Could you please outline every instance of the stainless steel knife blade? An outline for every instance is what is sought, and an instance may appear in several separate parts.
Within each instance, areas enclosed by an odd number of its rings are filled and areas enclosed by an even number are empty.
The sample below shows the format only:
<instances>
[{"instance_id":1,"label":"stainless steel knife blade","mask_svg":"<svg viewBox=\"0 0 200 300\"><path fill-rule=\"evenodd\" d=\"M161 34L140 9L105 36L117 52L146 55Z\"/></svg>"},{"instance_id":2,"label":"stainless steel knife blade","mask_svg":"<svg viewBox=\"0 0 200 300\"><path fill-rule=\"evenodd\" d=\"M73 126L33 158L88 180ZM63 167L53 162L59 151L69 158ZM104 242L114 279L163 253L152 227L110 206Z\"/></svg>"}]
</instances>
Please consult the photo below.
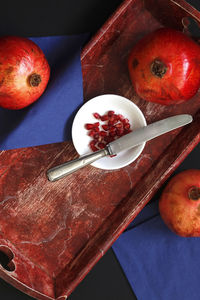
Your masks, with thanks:
<instances>
[{"instance_id":1,"label":"stainless steel knife blade","mask_svg":"<svg viewBox=\"0 0 200 300\"><path fill-rule=\"evenodd\" d=\"M180 114L182 115L178 115L161 120L144 127L137 129L130 133L108 144L108 148L110 153L113 155L120 153L122 151L127 150L148 141L168 132L183 126L189 123L193 120L191 115L185 114Z\"/></svg>"}]
</instances>

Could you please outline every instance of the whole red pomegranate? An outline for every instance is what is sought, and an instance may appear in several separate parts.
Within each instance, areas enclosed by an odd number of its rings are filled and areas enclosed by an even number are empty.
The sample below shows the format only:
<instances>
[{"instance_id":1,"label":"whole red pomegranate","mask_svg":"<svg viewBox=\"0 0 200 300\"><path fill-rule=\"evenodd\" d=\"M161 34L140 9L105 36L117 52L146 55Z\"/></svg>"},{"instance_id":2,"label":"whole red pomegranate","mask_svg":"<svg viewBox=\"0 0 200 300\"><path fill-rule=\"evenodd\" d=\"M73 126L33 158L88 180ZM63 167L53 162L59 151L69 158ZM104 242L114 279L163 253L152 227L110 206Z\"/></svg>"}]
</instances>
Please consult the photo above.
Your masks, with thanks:
<instances>
[{"instance_id":1,"label":"whole red pomegranate","mask_svg":"<svg viewBox=\"0 0 200 300\"><path fill-rule=\"evenodd\" d=\"M131 80L134 88L136 92L141 98L151 102L154 102L166 105L181 103L193 97L200 87L200 46L190 38L181 32L172 29L162 28L146 36L135 45L130 54L128 62L128 66Z\"/></svg>"},{"instance_id":2,"label":"whole red pomegranate","mask_svg":"<svg viewBox=\"0 0 200 300\"><path fill-rule=\"evenodd\" d=\"M23 108L29 105L38 99L44 91L48 82L50 74L50 67L41 49L32 41L26 38L10 36L0 38L0 105L1 107L14 110Z\"/></svg>"},{"instance_id":3,"label":"whole red pomegranate","mask_svg":"<svg viewBox=\"0 0 200 300\"><path fill-rule=\"evenodd\" d=\"M162 218L166 224L172 231L181 236L186 237L200 237L200 170L190 170L184 171L173 177L169 182L165 188L160 199L159 203L159 207L160 213Z\"/></svg>"}]
</instances>

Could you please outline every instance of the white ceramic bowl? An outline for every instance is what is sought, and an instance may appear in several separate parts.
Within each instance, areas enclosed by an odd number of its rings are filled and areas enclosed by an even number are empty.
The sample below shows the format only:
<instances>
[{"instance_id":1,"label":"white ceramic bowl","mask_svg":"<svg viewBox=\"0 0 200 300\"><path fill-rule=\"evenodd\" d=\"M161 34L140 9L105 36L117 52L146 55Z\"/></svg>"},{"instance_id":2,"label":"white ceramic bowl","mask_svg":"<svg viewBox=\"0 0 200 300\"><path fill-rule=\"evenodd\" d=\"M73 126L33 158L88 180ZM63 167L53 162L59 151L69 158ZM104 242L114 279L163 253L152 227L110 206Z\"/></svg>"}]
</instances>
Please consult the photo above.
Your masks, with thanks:
<instances>
[{"instance_id":1,"label":"white ceramic bowl","mask_svg":"<svg viewBox=\"0 0 200 300\"><path fill-rule=\"evenodd\" d=\"M143 114L139 108L131 101L124 97L113 94L104 94L96 97L88 101L80 108L75 117L73 122L72 129L72 138L74 146L79 155L83 155L91 152L91 149L89 147L89 142L93 139L88 135L88 131L84 128L86 123L94 123L100 120L94 119L93 113L97 112L101 115L103 115L110 110L114 110L116 114L121 114L125 117L129 119L132 131L135 129L146 126L146 121ZM92 162L92 166L103 169L108 170L118 169L126 166L133 162L141 153L144 149L145 143L144 143L129 150L124 151L120 153L114 157L106 157L99 160L93 163Z\"/></svg>"}]
</instances>

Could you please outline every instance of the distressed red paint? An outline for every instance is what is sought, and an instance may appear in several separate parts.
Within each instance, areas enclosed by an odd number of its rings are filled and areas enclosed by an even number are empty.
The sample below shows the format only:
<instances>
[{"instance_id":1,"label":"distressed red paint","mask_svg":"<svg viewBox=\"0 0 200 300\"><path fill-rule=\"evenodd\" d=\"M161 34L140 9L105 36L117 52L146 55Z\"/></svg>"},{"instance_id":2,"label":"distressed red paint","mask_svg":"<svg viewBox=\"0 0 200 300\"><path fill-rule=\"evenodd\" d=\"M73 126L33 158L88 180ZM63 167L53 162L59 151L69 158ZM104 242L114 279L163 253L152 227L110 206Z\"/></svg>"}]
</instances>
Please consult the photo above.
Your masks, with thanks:
<instances>
[{"instance_id":1,"label":"distressed red paint","mask_svg":"<svg viewBox=\"0 0 200 300\"><path fill-rule=\"evenodd\" d=\"M52 183L46 179L46 170L77 156L72 143L68 142L23 149L4 151L0 152L0 245L6 246L12 251L14 256L12 260L16 268L12 273L0 267L0 276L14 286L37 299L63 299L68 296L150 199L160 186L196 145L199 141L200 115L199 93L192 99L186 103L171 107L163 107L157 104L149 103L138 98L133 89L129 78L127 66L127 58L131 48L145 34L162 26L170 26L176 29L183 30L182 19L192 14L200 22L200 14L183 0L170 1L154 0L126 0L84 49L81 56L84 85L84 94L85 100L104 93L115 93L129 98L140 107L149 123L178 113L191 113L194 117L194 122L182 129L176 130L147 143L142 155L130 165L120 170L110 172L94 168L90 166L56 182Z\"/></svg>"}]
</instances>

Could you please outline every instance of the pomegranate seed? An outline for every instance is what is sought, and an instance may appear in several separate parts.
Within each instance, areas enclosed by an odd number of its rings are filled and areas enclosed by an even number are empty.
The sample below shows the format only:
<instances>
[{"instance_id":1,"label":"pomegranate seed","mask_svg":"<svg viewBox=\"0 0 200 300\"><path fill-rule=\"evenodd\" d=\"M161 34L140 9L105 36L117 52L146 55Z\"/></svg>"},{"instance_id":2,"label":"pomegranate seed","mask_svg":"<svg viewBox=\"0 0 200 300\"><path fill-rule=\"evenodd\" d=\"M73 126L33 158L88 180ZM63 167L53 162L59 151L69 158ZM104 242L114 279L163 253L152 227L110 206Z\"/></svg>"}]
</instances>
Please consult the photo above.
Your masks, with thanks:
<instances>
[{"instance_id":1,"label":"pomegranate seed","mask_svg":"<svg viewBox=\"0 0 200 300\"><path fill-rule=\"evenodd\" d=\"M110 136L108 136L104 138L105 143L107 144L113 141L114 141L115 138Z\"/></svg>"},{"instance_id":2,"label":"pomegranate seed","mask_svg":"<svg viewBox=\"0 0 200 300\"><path fill-rule=\"evenodd\" d=\"M85 127L88 131L89 130L93 129L94 125L89 123L87 123L86 125L85 123Z\"/></svg>"},{"instance_id":3,"label":"pomegranate seed","mask_svg":"<svg viewBox=\"0 0 200 300\"><path fill-rule=\"evenodd\" d=\"M110 126L114 125L114 121L116 120L109 120L108 125Z\"/></svg>"},{"instance_id":4,"label":"pomegranate seed","mask_svg":"<svg viewBox=\"0 0 200 300\"><path fill-rule=\"evenodd\" d=\"M103 137L98 134L94 136L94 140L97 142L99 142L103 141L104 137Z\"/></svg>"},{"instance_id":5,"label":"pomegranate seed","mask_svg":"<svg viewBox=\"0 0 200 300\"><path fill-rule=\"evenodd\" d=\"M128 123L124 125L124 129L129 130L130 128L130 124Z\"/></svg>"},{"instance_id":6,"label":"pomegranate seed","mask_svg":"<svg viewBox=\"0 0 200 300\"><path fill-rule=\"evenodd\" d=\"M111 131L110 133L109 131L109 136L111 137L115 137L116 136L116 132L115 131Z\"/></svg>"},{"instance_id":7,"label":"pomegranate seed","mask_svg":"<svg viewBox=\"0 0 200 300\"><path fill-rule=\"evenodd\" d=\"M122 121L124 125L125 124L129 124L129 120L127 118Z\"/></svg>"},{"instance_id":8,"label":"pomegranate seed","mask_svg":"<svg viewBox=\"0 0 200 300\"><path fill-rule=\"evenodd\" d=\"M93 113L93 116L98 120L105 122L101 127L102 129L98 128L100 127L100 123L98 122L92 124L90 123L85 124L85 129L90 130L88 134L88 135L94 139L89 143L89 145L91 150L95 152L99 149L103 149L107 144L113 141L119 137L129 133L131 132L129 120L122 115L120 114L116 114L113 110L109 110L108 113L102 116L98 113L97 112Z\"/></svg>"},{"instance_id":9,"label":"pomegranate seed","mask_svg":"<svg viewBox=\"0 0 200 300\"><path fill-rule=\"evenodd\" d=\"M115 112L111 110L107 112L109 113L107 114L110 118L113 114L114 115Z\"/></svg>"},{"instance_id":10,"label":"pomegranate seed","mask_svg":"<svg viewBox=\"0 0 200 300\"><path fill-rule=\"evenodd\" d=\"M109 132L115 132L116 131L116 127L115 126L111 126L113 127L110 127Z\"/></svg>"},{"instance_id":11,"label":"pomegranate seed","mask_svg":"<svg viewBox=\"0 0 200 300\"><path fill-rule=\"evenodd\" d=\"M87 134L92 137L95 135L95 131L93 130L92 130Z\"/></svg>"},{"instance_id":12,"label":"pomegranate seed","mask_svg":"<svg viewBox=\"0 0 200 300\"><path fill-rule=\"evenodd\" d=\"M106 131L110 130L109 129L109 126L107 125L102 125L102 128Z\"/></svg>"},{"instance_id":13,"label":"pomegranate seed","mask_svg":"<svg viewBox=\"0 0 200 300\"><path fill-rule=\"evenodd\" d=\"M97 141L92 140L89 144L91 146L95 146L96 142Z\"/></svg>"},{"instance_id":14,"label":"pomegranate seed","mask_svg":"<svg viewBox=\"0 0 200 300\"><path fill-rule=\"evenodd\" d=\"M104 136L104 141L107 143L111 142L110 141L110 136L106 136L105 138Z\"/></svg>"},{"instance_id":15,"label":"pomegranate seed","mask_svg":"<svg viewBox=\"0 0 200 300\"><path fill-rule=\"evenodd\" d=\"M117 114L114 114L113 116L115 120L119 120L119 118Z\"/></svg>"},{"instance_id":16,"label":"pomegranate seed","mask_svg":"<svg viewBox=\"0 0 200 300\"><path fill-rule=\"evenodd\" d=\"M113 118L111 118L108 122L109 127L110 126L114 125L119 121L117 119Z\"/></svg>"},{"instance_id":17,"label":"pomegranate seed","mask_svg":"<svg viewBox=\"0 0 200 300\"><path fill-rule=\"evenodd\" d=\"M100 131L98 127L93 127L93 129L96 133L100 133L98 132Z\"/></svg>"},{"instance_id":18,"label":"pomegranate seed","mask_svg":"<svg viewBox=\"0 0 200 300\"><path fill-rule=\"evenodd\" d=\"M92 140L90 143L90 146L95 146L96 142L97 141Z\"/></svg>"},{"instance_id":19,"label":"pomegranate seed","mask_svg":"<svg viewBox=\"0 0 200 300\"><path fill-rule=\"evenodd\" d=\"M120 114L118 114L118 118L121 122L122 121L124 120L124 116Z\"/></svg>"},{"instance_id":20,"label":"pomegranate seed","mask_svg":"<svg viewBox=\"0 0 200 300\"><path fill-rule=\"evenodd\" d=\"M101 118L100 114L96 113L93 113L93 116L97 119L101 119Z\"/></svg>"},{"instance_id":21,"label":"pomegranate seed","mask_svg":"<svg viewBox=\"0 0 200 300\"><path fill-rule=\"evenodd\" d=\"M122 123L118 123L114 126L119 129L123 127Z\"/></svg>"},{"instance_id":22,"label":"pomegranate seed","mask_svg":"<svg viewBox=\"0 0 200 300\"><path fill-rule=\"evenodd\" d=\"M99 144L98 142L98 146L100 149L104 149L105 148L105 144L101 142Z\"/></svg>"},{"instance_id":23,"label":"pomegranate seed","mask_svg":"<svg viewBox=\"0 0 200 300\"><path fill-rule=\"evenodd\" d=\"M128 134L129 133L133 131L131 130L126 130L125 132L124 130L124 135Z\"/></svg>"},{"instance_id":24,"label":"pomegranate seed","mask_svg":"<svg viewBox=\"0 0 200 300\"><path fill-rule=\"evenodd\" d=\"M107 136L107 133L104 131L100 131L99 135L102 136Z\"/></svg>"},{"instance_id":25,"label":"pomegranate seed","mask_svg":"<svg viewBox=\"0 0 200 300\"><path fill-rule=\"evenodd\" d=\"M95 133L93 137L94 137L95 140L98 140L99 138L99 134L97 133Z\"/></svg>"},{"instance_id":26,"label":"pomegranate seed","mask_svg":"<svg viewBox=\"0 0 200 300\"><path fill-rule=\"evenodd\" d=\"M124 134L124 130L122 129L117 129L116 133L118 137L119 136L122 136Z\"/></svg>"},{"instance_id":27,"label":"pomegranate seed","mask_svg":"<svg viewBox=\"0 0 200 300\"><path fill-rule=\"evenodd\" d=\"M92 140L89 145L90 145L91 150L94 152L98 150L98 148L94 145L97 143L93 140Z\"/></svg>"},{"instance_id":28,"label":"pomegranate seed","mask_svg":"<svg viewBox=\"0 0 200 300\"><path fill-rule=\"evenodd\" d=\"M114 137L110 137L109 143L115 140Z\"/></svg>"},{"instance_id":29,"label":"pomegranate seed","mask_svg":"<svg viewBox=\"0 0 200 300\"><path fill-rule=\"evenodd\" d=\"M109 119L108 115L105 115L101 116L101 121L107 121Z\"/></svg>"}]
</instances>

